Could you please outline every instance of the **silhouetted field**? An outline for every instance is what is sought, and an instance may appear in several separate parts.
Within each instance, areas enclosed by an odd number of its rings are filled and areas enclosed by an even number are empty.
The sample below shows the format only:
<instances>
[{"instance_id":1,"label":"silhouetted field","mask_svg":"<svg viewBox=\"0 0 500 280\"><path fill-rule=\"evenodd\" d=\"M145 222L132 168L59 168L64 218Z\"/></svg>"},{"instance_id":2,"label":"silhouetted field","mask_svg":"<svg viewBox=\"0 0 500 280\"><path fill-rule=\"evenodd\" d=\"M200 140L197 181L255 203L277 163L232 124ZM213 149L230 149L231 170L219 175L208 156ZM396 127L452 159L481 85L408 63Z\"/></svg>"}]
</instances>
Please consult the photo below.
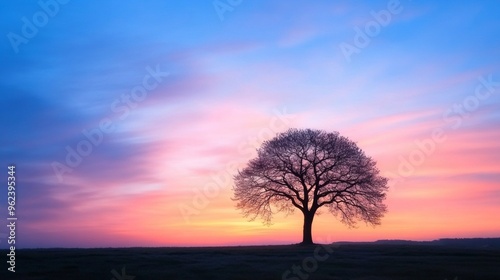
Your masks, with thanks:
<instances>
[{"instance_id":1,"label":"silhouetted field","mask_svg":"<svg viewBox=\"0 0 500 280\"><path fill-rule=\"evenodd\" d=\"M31 280L40 279L89 280L100 279L133 280L176 279L335 279L379 280L386 279L415 279L464 280L468 279L487 280L500 280L500 250L496 248L466 248L431 245L357 244L341 244L326 248L319 245L307 246L290 245L284 246L212 247L188 248L137 248L73 249L25 249L16 251L16 273L8 272L4 263L0 279L16 279ZM300 270L299 274L294 274L293 267ZM284 274L287 270L291 270L288 275Z\"/></svg>"}]
</instances>

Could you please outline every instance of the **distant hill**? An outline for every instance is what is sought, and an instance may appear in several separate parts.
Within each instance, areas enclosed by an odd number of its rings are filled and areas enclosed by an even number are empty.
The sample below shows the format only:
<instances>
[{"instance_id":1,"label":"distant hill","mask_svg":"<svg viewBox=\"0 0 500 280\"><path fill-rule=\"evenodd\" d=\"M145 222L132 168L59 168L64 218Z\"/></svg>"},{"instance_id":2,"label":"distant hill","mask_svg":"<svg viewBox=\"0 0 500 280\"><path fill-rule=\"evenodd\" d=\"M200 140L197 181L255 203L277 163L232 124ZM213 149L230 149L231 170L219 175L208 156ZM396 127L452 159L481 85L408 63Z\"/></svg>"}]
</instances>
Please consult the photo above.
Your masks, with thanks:
<instances>
[{"instance_id":1,"label":"distant hill","mask_svg":"<svg viewBox=\"0 0 500 280\"><path fill-rule=\"evenodd\" d=\"M385 245L406 245L439 246L457 247L464 248L491 249L500 249L500 238L443 238L438 240L428 241L422 241L400 240L378 240L374 242L352 242L346 241L334 242L335 245L362 244Z\"/></svg>"},{"instance_id":2,"label":"distant hill","mask_svg":"<svg viewBox=\"0 0 500 280\"><path fill-rule=\"evenodd\" d=\"M447 238L445 239L441 239L434 241L432 241L438 245L441 245L457 247L465 247L470 248L468 247L479 248L493 248L497 249L500 248L500 238L476 238L456 239Z\"/></svg>"}]
</instances>

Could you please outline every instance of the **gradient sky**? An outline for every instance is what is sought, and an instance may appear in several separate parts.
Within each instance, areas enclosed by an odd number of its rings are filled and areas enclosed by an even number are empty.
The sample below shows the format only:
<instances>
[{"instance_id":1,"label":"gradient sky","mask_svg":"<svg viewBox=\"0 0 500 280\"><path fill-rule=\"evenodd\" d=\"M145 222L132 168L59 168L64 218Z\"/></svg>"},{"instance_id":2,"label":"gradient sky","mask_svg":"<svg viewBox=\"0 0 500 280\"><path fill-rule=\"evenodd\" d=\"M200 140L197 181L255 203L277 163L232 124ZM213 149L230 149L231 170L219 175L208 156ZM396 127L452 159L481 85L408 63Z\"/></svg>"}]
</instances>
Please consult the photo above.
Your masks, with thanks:
<instances>
[{"instance_id":1,"label":"gradient sky","mask_svg":"<svg viewBox=\"0 0 500 280\"><path fill-rule=\"evenodd\" d=\"M301 242L302 218L298 212L288 217L276 215L273 226L267 227L258 220L249 223L236 209L232 197L232 175L256 154L255 150L265 140L292 127L337 131L353 140L377 162L382 173L391 179L387 200L389 211L376 229L361 223L354 229L347 228L326 211L316 217L313 227L314 241L404 239L427 240L445 237L500 237L500 5L498 1L355 1L159 1L59 1L42 0L46 8L33 1L2 1L0 12L0 119L0 179L7 183L7 164L17 165L17 247L193 246L197 245L284 244ZM7 221L6 186L0 193L1 220ZM0 226L0 247L6 247L7 228ZM78 163L71 151L86 153ZM85 133L98 137L89 142Z\"/></svg>"}]
</instances>

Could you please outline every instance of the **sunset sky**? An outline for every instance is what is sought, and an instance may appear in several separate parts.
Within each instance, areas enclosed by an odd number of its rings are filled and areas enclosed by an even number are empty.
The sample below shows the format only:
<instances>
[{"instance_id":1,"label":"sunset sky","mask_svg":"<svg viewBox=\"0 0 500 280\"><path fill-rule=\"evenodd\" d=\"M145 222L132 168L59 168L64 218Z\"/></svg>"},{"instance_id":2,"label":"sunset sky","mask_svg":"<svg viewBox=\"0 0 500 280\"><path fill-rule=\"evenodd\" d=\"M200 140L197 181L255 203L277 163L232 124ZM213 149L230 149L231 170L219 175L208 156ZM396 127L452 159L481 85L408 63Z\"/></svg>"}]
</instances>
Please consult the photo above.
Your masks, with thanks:
<instances>
[{"instance_id":1,"label":"sunset sky","mask_svg":"<svg viewBox=\"0 0 500 280\"><path fill-rule=\"evenodd\" d=\"M313 223L314 242L367 241L382 239L430 240L445 237L500 237L500 3L496 1L356 1L256 1L245 0L193 1L92 1L44 0L40 1L2 1L0 8L0 119L0 177L3 187L0 193L0 216L7 225L7 165L17 165L17 247L82 247L286 244L301 242L302 217L299 212L287 217L277 214L271 227L264 226L259 219L248 223L232 202L232 176L252 158L262 142L289 128L309 128L336 131L354 141L377 162L382 174L391 179L386 201L388 212L376 228L361 223L351 230L324 209ZM6 248L7 227L0 225L0 248Z\"/></svg>"}]
</instances>

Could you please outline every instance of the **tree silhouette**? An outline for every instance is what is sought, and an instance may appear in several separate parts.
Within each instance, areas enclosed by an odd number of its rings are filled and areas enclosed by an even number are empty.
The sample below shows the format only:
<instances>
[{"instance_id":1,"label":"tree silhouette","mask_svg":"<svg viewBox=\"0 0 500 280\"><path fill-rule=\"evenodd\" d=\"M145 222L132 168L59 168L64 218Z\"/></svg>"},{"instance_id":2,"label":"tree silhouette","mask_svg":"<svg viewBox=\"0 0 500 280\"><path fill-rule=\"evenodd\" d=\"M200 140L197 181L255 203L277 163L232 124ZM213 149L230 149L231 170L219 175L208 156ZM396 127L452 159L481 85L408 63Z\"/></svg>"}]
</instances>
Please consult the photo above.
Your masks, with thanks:
<instances>
[{"instance_id":1,"label":"tree silhouette","mask_svg":"<svg viewBox=\"0 0 500 280\"><path fill-rule=\"evenodd\" d=\"M292 213L296 207L303 213L304 220L302 244L313 244L312 233L312 225L314 217L320 207L326 206L329 211L350 227L354 227L359 219L369 224L378 225L386 210L383 200L385 199L387 188L387 179L379 175L379 171L376 167L376 162L365 154L354 142L336 132L330 133L321 130L301 129L290 129L265 142L258 150L258 156L249 161L248 165L235 176L234 199L237 203L237 208L241 210L244 216L253 220L260 216L268 226L271 222L272 214L279 212Z\"/></svg>"}]
</instances>

